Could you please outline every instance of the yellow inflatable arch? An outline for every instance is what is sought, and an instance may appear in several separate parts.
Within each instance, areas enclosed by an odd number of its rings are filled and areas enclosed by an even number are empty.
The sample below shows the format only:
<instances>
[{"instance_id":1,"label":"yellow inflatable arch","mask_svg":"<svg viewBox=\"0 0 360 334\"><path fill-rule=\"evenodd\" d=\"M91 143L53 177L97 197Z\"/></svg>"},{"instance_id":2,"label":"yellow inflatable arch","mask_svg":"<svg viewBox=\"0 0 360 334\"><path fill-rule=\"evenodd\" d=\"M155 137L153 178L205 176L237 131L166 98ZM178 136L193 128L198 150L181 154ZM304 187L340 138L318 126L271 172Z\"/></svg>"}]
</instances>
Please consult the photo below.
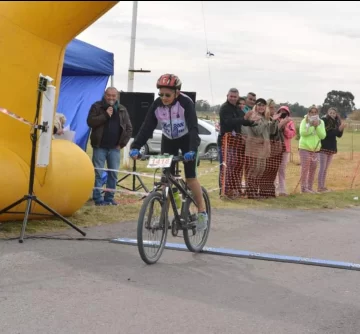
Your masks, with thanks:
<instances>
[{"instance_id":1,"label":"yellow inflatable arch","mask_svg":"<svg viewBox=\"0 0 360 334\"><path fill-rule=\"evenodd\" d=\"M65 50L69 42L119 2L117 1L42 1L17 1L1 1L0 9L0 108L5 108L30 121L35 118L37 93L39 73L47 75L55 79L52 83L56 88L56 106L58 98ZM53 140L52 144L50 162L47 168L36 168L34 191L40 199L64 216L69 216L83 206L90 196L94 183L94 170L90 158L76 145L66 140ZM0 112L0 209L4 208L28 193L29 169L31 154L30 127ZM49 213L34 203L30 219L36 218L36 213ZM24 217L7 213L0 216L0 221L19 219ZM11 211L25 212L26 201Z\"/></svg>"}]
</instances>

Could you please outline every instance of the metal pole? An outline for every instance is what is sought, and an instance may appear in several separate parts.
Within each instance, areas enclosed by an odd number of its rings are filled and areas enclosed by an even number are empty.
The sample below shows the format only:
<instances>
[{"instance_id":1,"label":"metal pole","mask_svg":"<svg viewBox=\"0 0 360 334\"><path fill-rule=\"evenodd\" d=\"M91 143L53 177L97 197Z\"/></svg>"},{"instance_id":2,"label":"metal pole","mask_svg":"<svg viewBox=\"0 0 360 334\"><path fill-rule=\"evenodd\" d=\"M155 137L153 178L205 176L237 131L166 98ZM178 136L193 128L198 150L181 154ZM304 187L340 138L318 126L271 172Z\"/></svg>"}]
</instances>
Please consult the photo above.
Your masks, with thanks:
<instances>
[{"instance_id":1,"label":"metal pole","mask_svg":"<svg viewBox=\"0 0 360 334\"><path fill-rule=\"evenodd\" d=\"M355 159L354 158L354 128L355 127L351 126L352 130L352 143L351 156L351 160Z\"/></svg>"},{"instance_id":2,"label":"metal pole","mask_svg":"<svg viewBox=\"0 0 360 334\"><path fill-rule=\"evenodd\" d=\"M134 69L135 51L136 33L137 19L137 15L138 1L133 1L132 25L131 35L130 56L128 75L128 87L127 91L129 92L133 92L134 84ZM125 148L124 146L123 155L123 165L125 168L129 168L130 158L129 156L130 146L133 140L132 137L126 146Z\"/></svg>"},{"instance_id":3,"label":"metal pole","mask_svg":"<svg viewBox=\"0 0 360 334\"><path fill-rule=\"evenodd\" d=\"M114 77L112 74L111 79L111 87L114 87Z\"/></svg>"},{"instance_id":4,"label":"metal pole","mask_svg":"<svg viewBox=\"0 0 360 334\"><path fill-rule=\"evenodd\" d=\"M134 69L135 51L136 33L137 19L137 15L138 1L133 1L132 25L131 36L130 57L129 67L128 78L128 92L133 92L134 82Z\"/></svg>"},{"instance_id":5,"label":"metal pole","mask_svg":"<svg viewBox=\"0 0 360 334\"><path fill-rule=\"evenodd\" d=\"M298 264L342 269L360 271L360 264L340 261L326 260L314 258L307 258L295 256L290 256L277 254L263 253L252 252L243 250L220 248L204 247L202 253L205 254L244 258L278 262ZM110 240L111 243L116 243L135 246L137 245L137 240L128 238L120 238L116 239ZM168 243L167 241L165 248L171 250L184 251L188 251L187 247L183 244ZM154 242L150 241L144 241L145 245L153 246Z\"/></svg>"}]
</instances>

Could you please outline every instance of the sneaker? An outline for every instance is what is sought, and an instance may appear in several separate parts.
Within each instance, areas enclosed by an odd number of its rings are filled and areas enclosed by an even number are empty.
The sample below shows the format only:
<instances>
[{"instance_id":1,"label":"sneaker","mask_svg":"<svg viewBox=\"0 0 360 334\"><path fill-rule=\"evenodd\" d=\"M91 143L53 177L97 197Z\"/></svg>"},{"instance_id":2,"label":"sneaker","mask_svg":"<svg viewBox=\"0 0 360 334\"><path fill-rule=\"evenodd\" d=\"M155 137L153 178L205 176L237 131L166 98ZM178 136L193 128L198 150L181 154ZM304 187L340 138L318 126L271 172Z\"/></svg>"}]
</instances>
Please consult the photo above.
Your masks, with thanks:
<instances>
[{"instance_id":1,"label":"sneaker","mask_svg":"<svg viewBox=\"0 0 360 334\"><path fill-rule=\"evenodd\" d=\"M95 206L102 206L106 205L104 201L105 200L97 200L99 201L95 201Z\"/></svg>"},{"instance_id":2,"label":"sneaker","mask_svg":"<svg viewBox=\"0 0 360 334\"><path fill-rule=\"evenodd\" d=\"M201 212L199 213L198 213L197 230L198 232L203 231L207 229L208 221L208 216L206 212Z\"/></svg>"},{"instance_id":3,"label":"sneaker","mask_svg":"<svg viewBox=\"0 0 360 334\"><path fill-rule=\"evenodd\" d=\"M301 193L305 193L316 194L318 193L310 189L305 189L301 191L303 192Z\"/></svg>"},{"instance_id":4,"label":"sneaker","mask_svg":"<svg viewBox=\"0 0 360 334\"><path fill-rule=\"evenodd\" d=\"M319 191L317 192L322 193L327 193L332 191L326 188L321 188L317 190Z\"/></svg>"},{"instance_id":5,"label":"sneaker","mask_svg":"<svg viewBox=\"0 0 360 334\"><path fill-rule=\"evenodd\" d=\"M110 201L104 201L104 205L109 206L118 206L119 205L116 201L112 200Z\"/></svg>"}]
</instances>

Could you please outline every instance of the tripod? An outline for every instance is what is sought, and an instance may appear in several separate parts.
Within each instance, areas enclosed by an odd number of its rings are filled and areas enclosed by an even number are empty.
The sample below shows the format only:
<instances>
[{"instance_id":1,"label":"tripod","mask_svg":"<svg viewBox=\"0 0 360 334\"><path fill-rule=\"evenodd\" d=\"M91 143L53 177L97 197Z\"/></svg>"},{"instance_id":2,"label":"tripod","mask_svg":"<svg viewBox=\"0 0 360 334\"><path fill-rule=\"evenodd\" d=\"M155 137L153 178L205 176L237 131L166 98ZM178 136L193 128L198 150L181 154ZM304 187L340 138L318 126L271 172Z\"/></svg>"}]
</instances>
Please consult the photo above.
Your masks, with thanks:
<instances>
[{"instance_id":1,"label":"tripod","mask_svg":"<svg viewBox=\"0 0 360 334\"><path fill-rule=\"evenodd\" d=\"M128 174L119 180L118 179L117 185L122 188L131 191L137 191L141 189L142 187L148 194L149 190L148 189L141 179L139 175L132 174ZM120 182L124 180L129 177L129 176L133 176L132 189L130 189L120 185ZM136 160L133 160L133 167L132 171L135 172L136 172ZM139 181L140 185L139 184L136 188L136 179Z\"/></svg>"},{"instance_id":2,"label":"tripod","mask_svg":"<svg viewBox=\"0 0 360 334\"><path fill-rule=\"evenodd\" d=\"M35 119L34 126L34 130L31 136L32 144L32 149L30 169L30 176L28 190L28 194L25 195L20 199L1 210L0 209L0 214L9 213L21 213L19 212L10 212L10 210L25 201L27 202L21 233L19 240L20 243L23 243L24 236L28 220L29 215L31 212L31 206L32 202L35 202L60 219L80 233L84 236L87 234L81 230L64 217L62 216L43 202L34 195L35 164L37 137L37 130L40 130L44 132L51 131L53 130L45 121L43 125L38 125L38 120L42 93L46 90L47 83L47 79L41 76L40 78L37 101L37 106Z\"/></svg>"}]
</instances>

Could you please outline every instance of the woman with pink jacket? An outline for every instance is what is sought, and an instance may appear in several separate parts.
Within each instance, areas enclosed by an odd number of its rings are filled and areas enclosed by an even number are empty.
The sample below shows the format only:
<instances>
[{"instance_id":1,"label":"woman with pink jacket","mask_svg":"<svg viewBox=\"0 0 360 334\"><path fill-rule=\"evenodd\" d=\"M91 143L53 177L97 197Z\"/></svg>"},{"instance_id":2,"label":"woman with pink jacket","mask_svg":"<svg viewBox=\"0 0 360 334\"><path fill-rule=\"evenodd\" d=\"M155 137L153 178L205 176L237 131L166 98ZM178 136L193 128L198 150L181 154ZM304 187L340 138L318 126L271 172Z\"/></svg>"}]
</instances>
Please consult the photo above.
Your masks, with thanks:
<instances>
[{"instance_id":1,"label":"woman with pink jacket","mask_svg":"<svg viewBox=\"0 0 360 334\"><path fill-rule=\"evenodd\" d=\"M281 114L279 121L279 128L283 133L286 150L282 155L282 159L278 174L279 184L279 196L287 196L286 189L286 183L285 181L287 164L289 160L291 149L291 141L296 135L296 130L295 125L293 121L290 117L291 114L289 109L287 106L283 106L278 109L277 114Z\"/></svg>"}]
</instances>

